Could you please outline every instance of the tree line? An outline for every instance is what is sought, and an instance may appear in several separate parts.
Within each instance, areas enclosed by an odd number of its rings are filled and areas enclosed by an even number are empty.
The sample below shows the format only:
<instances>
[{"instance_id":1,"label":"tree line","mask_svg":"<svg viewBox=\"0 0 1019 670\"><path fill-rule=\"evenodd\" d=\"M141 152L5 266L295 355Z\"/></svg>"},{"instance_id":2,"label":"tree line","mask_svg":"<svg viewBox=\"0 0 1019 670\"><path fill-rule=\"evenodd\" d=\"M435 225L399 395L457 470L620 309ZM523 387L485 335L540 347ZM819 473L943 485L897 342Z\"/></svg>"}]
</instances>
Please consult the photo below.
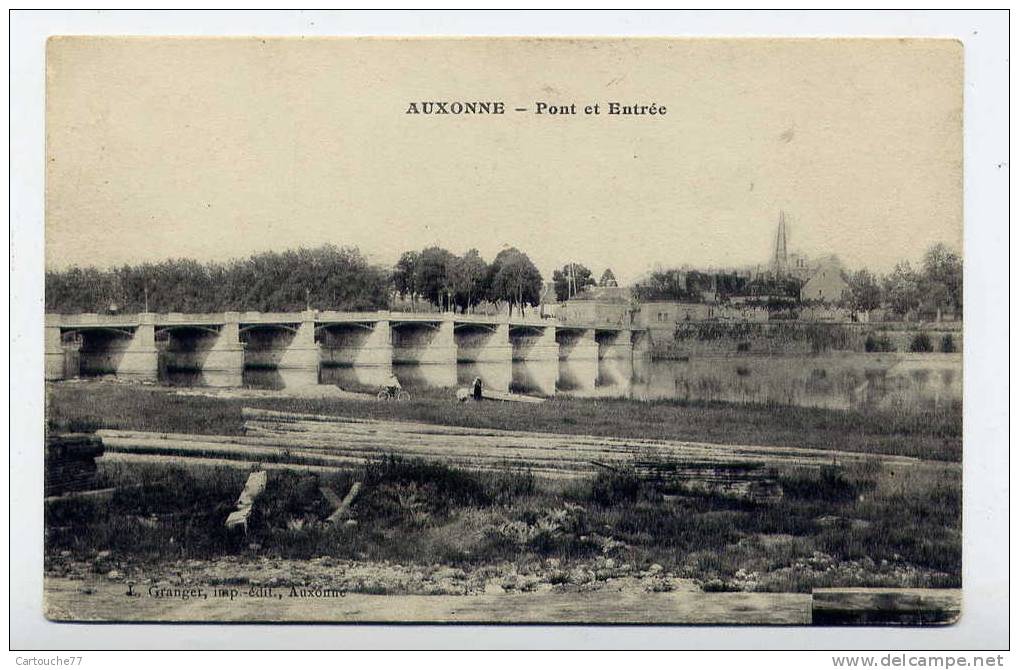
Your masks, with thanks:
<instances>
[{"instance_id":1,"label":"tree line","mask_svg":"<svg viewBox=\"0 0 1019 670\"><path fill-rule=\"evenodd\" d=\"M915 312L961 311L963 306L963 270L961 257L941 243L930 246L916 269L907 261L900 262L887 274L879 275L865 269L844 274L848 289L837 305L860 311L868 311L884 307L902 316ZM764 296L798 301L802 282L794 278L763 276L752 278L731 273L706 273L673 269L655 270L633 286L632 292L635 299L642 302L660 300L683 302L702 302L708 294L723 300L733 296Z\"/></svg>"},{"instance_id":2,"label":"tree line","mask_svg":"<svg viewBox=\"0 0 1019 670\"><path fill-rule=\"evenodd\" d=\"M900 315L905 315L914 312L961 312L963 308L963 268L961 256L940 243L930 247L925 253L918 268L914 268L907 260L897 263L891 272L879 276L864 269L848 274L847 279L849 289L842 302L844 306L863 311L885 307Z\"/></svg>"},{"instance_id":3,"label":"tree line","mask_svg":"<svg viewBox=\"0 0 1019 670\"><path fill-rule=\"evenodd\" d=\"M47 311L65 313L118 311L141 312L299 311L306 308L366 311L389 308L395 295L445 310L467 312L484 302L501 303L511 311L541 304L544 278L529 257L517 248L505 248L489 263L474 248L459 256L438 246L404 253L392 269L372 264L355 248L327 245L318 248L259 253L244 259L221 263L179 259L102 269L87 267L45 273L45 303ZM962 258L941 243L930 247L917 268L904 261L882 276L863 269L845 275L849 287L840 305L865 312L884 306L901 315L916 311L962 311ZM638 301L669 300L697 303L713 292L723 299L736 295L798 296L799 284L795 280L767 278L752 279L732 273L706 273L694 271L658 270L633 286L632 295ZM564 301L593 287L618 285L611 269L606 269L597 282L591 270L581 263L567 263L552 273L556 301Z\"/></svg>"},{"instance_id":4,"label":"tree line","mask_svg":"<svg viewBox=\"0 0 1019 670\"><path fill-rule=\"evenodd\" d=\"M299 311L307 308L366 311L389 308L395 293L416 301L424 301L445 310L468 310L485 301L505 303L511 311L540 303L543 284L541 273L526 254L515 248L504 249L488 264L474 248L459 256L437 246L403 254L393 269L372 265L356 248L327 245L317 248L261 253L239 260L224 263L177 259L104 269L75 267L60 271L48 271L45 276L45 310L60 313L99 312L142 312Z\"/></svg>"},{"instance_id":5,"label":"tree line","mask_svg":"<svg viewBox=\"0 0 1019 670\"><path fill-rule=\"evenodd\" d=\"M382 309L387 306L389 298L389 272L372 264L356 249L326 245L318 248L259 253L244 259L222 263L179 259L104 269L74 267L61 271L48 271L45 276L45 303L47 311L63 313L120 311L129 313L145 311L159 312L294 311L315 307L354 311Z\"/></svg>"},{"instance_id":6,"label":"tree line","mask_svg":"<svg viewBox=\"0 0 1019 670\"><path fill-rule=\"evenodd\" d=\"M396 263L392 275L392 285L397 294L414 302L425 301L445 311L467 312L482 302L505 303L510 313L517 308L522 315L525 305L540 305L543 286L542 275L527 254L514 247L504 249L488 264L474 248L459 256L441 247L433 246L419 251L406 251Z\"/></svg>"}]
</instances>

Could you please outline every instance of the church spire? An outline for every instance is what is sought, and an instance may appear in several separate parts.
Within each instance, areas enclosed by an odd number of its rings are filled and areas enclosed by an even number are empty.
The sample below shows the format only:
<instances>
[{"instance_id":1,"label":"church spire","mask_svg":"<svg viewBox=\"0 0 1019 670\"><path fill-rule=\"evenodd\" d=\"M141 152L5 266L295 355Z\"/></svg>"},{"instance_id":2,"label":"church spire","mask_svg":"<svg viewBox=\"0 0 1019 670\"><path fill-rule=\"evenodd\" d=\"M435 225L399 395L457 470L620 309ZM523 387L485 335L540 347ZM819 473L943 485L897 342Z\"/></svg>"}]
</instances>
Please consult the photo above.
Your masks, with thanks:
<instances>
[{"instance_id":1,"label":"church spire","mask_svg":"<svg viewBox=\"0 0 1019 670\"><path fill-rule=\"evenodd\" d=\"M784 276L787 272L788 264L786 222L784 210L780 211L778 230L776 236L775 251L772 265L772 269L776 278Z\"/></svg>"}]
</instances>

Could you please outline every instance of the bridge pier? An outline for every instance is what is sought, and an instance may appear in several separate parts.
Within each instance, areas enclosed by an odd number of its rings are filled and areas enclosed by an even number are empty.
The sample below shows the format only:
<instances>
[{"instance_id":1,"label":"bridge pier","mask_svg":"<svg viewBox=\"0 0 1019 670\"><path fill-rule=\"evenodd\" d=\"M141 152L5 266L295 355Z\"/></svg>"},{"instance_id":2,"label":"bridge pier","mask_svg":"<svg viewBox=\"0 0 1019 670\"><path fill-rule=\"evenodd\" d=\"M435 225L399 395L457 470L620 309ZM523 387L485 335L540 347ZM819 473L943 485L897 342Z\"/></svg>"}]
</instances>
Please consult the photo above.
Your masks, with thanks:
<instances>
[{"instance_id":1,"label":"bridge pier","mask_svg":"<svg viewBox=\"0 0 1019 670\"><path fill-rule=\"evenodd\" d=\"M627 330L608 330L597 332L596 337L598 345L598 359L631 360L633 353L633 346L631 340L631 331Z\"/></svg>"},{"instance_id":2,"label":"bridge pier","mask_svg":"<svg viewBox=\"0 0 1019 670\"><path fill-rule=\"evenodd\" d=\"M458 364L468 364L458 369L458 381L465 385L471 383L475 377L479 377L486 388L508 391L512 380L513 347L510 342L509 323L495 324L459 324L455 333Z\"/></svg>"},{"instance_id":3,"label":"bridge pier","mask_svg":"<svg viewBox=\"0 0 1019 670\"><path fill-rule=\"evenodd\" d=\"M138 325L126 346L120 353L115 364L113 372L119 376L148 380L157 380L159 367L158 352L155 341L155 313L139 313L138 318Z\"/></svg>"},{"instance_id":4,"label":"bridge pier","mask_svg":"<svg viewBox=\"0 0 1019 670\"><path fill-rule=\"evenodd\" d=\"M651 340L649 331L641 331L633 330L630 335L632 354L633 359L649 359L651 356Z\"/></svg>"},{"instance_id":5,"label":"bridge pier","mask_svg":"<svg viewBox=\"0 0 1019 670\"><path fill-rule=\"evenodd\" d=\"M45 380L52 381L64 379L66 375L65 366L65 353L62 341L62 335L59 323L59 315L46 315L44 330L44 370Z\"/></svg>"},{"instance_id":6,"label":"bridge pier","mask_svg":"<svg viewBox=\"0 0 1019 670\"><path fill-rule=\"evenodd\" d=\"M243 371L244 363L244 346L240 339L239 326L239 312L224 312L224 322L209 351L201 365L202 371L239 373Z\"/></svg>"},{"instance_id":7,"label":"bridge pier","mask_svg":"<svg viewBox=\"0 0 1019 670\"><path fill-rule=\"evenodd\" d=\"M556 329L554 325L544 326L522 327L510 332L509 336L512 348L512 360L525 362L538 361L558 361L560 357L560 347L556 337Z\"/></svg>"},{"instance_id":8,"label":"bridge pier","mask_svg":"<svg viewBox=\"0 0 1019 670\"><path fill-rule=\"evenodd\" d=\"M308 310L301 313L301 320L293 337L285 347L276 365L277 369L300 369L305 370L312 369L317 370L321 359L320 348L315 338L315 311Z\"/></svg>"},{"instance_id":9,"label":"bridge pier","mask_svg":"<svg viewBox=\"0 0 1019 670\"><path fill-rule=\"evenodd\" d=\"M559 360L564 361L599 360L599 349L596 337L596 331L592 328L573 328L558 330L555 338L559 344Z\"/></svg>"},{"instance_id":10,"label":"bridge pier","mask_svg":"<svg viewBox=\"0 0 1019 670\"><path fill-rule=\"evenodd\" d=\"M371 324L338 324L320 327L320 338L321 358L323 365L339 367L376 367L387 368L391 367L393 354L392 334L389 320L379 320Z\"/></svg>"},{"instance_id":11,"label":"bridge pier","mask_svg":"<svg viewBox=\"0 0 1019 670\"><path fill-rule=\"evenodd\" d=\"M434 364L455 366L457 359L457 350L454 332L454 323L450 318L435 322L404 322L393 328L392 343L392 363L397 364Z\"/></svg>"},{"instance_id":12,"label":"bridge pier","mask_svg":"<svg viewBox=\"0 0 1019 670\"><path fill-rule=\"evenodd\" d=\"M462 325L456 333L455 337L456 347L456 360L460 363L512 363L513 348L510 342L509 323L494 324L490 327L483 326L475 328L470 326Z\"/></svg>"}]
</instances>

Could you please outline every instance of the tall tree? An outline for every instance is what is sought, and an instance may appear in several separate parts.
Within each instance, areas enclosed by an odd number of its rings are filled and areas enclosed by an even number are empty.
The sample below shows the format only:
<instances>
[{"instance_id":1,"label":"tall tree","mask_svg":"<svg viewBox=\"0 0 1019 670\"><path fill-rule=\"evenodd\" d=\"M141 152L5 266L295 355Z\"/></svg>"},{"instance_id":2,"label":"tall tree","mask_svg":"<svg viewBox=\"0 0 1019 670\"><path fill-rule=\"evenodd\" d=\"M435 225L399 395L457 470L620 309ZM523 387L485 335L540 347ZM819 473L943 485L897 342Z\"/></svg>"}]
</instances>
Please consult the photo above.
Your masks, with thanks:
<instances>
[{"instance_id":1,"label":"tall tree","mask_svg":"<svg viewBox=\"0 0 1019 670\"><path fill-rule=\"evenodd\" d=\"M688 282L688 273L680 270L658 270L651 272L646 279L639 282L634 286L634 296L641 301L667 300L682 301L699 300L700 296L697 290L687 291L688 283L697 284L700 273L690 273L693 277L693 282Z\"/></svg>"},{"instance_id":2,"label":"tall tree","mask_svg":"<svg viewBox=\"0 0 1019 670\"><path fill-rule=\"evenodd\" d=\"M618 282L613 272L610 268L606 268L602 274L598 284L601 287L618 287Z\"/></svg>"},{"instance_id":3,"label":"tall tree","mask_svg":"<svg viewBox=\"0 0 1019 670\"><path fill-rule=\"evenodd\" d=\"M452 292L448 269L455 258L453 254L447 250L439 247L428 247L421 252L416 275L417 288L425 298L442 309L447 309L451 302Z\"/></svg>"},{"instance_id":4,"label":"tall tree","mask_svg":"<svg viewBox=\"0 0 1019 670\"><path fill-rule=\"evenodd\" d=\"M897 263L891 273L884 278L883 285L886 300L891 308L900 315L905 315L919 306L920 298L920 278L908 261Z\"/></svg>"},{"instance_id":5,"label":"tall tree","mask_svg":"<svg viewBox=\"0 0 1019 670\"><path fill-rule=\"evenodd\" d=\"M541 274L528 256L514 247L500 251L492 265L497 267L492 283L491 292L492 297L497 300L504 300L508 303L510 315L516 305L522 315L525 304L536 305L540 302L542 283Z\"/></svg>"},{"instance_id":6,"label":"tall tree","mask_svg":"<svg viewBox=\"0 0 1019 670\"><path fill-rule=\"evenodd\" d=\"M462 256L453 258L447 269L447 279L452 291L454 304L460 308L464 314L481 301L485 295L485 283L488 267L476 249L471 249Z\"/></svg>"},{"instance_id":7,"label":"tall tree","mask_svg":"<svg viewBox=\"0 0 1019 670\"><path fill-rule=\"evenodd\" d=\"M403 297L410 297L412 301L416 301L419 291L417 283L417 272L420 261L420 254L416 251L408 251L403 253L395 265L392 277L395 290Z\"/></svg>"},{"instance_id":8,"label":"tall tree","mask_svg":"<svg viewBox=\"0 0 1019 670\"><path fill-rule=\"evenodd\" d=\"M856 310L865 311L874 310L881 306L882 298L882 291L877 279L872 273L865 269L861 269L848 276L849 292L847 299L849 306Z\"/></svg>"},{"instance_id":9,"label":"tall tree","mask_svg":"<svg viewBox=\"0 0 1019 670\"><path fill-rule=\"evenodd\" d=\"M963 299L963 269L961 257L941 242L929 248L923 257L921 277L921 300L932 309L940 311L947 309L962 309Z\"/></svg>"},{"instance_id":10,"label":"tall tree","mask_svg":"<svg viewBox=\"0 0 1019 670\"><path fill-rule=\"evenodd\" d=\"M587 287L597 285L590 269L580 263L567 263L560 269L553 271L552 279L557 299L561 302L565 301L581 292Z\"/></svg>"}]
</instances>

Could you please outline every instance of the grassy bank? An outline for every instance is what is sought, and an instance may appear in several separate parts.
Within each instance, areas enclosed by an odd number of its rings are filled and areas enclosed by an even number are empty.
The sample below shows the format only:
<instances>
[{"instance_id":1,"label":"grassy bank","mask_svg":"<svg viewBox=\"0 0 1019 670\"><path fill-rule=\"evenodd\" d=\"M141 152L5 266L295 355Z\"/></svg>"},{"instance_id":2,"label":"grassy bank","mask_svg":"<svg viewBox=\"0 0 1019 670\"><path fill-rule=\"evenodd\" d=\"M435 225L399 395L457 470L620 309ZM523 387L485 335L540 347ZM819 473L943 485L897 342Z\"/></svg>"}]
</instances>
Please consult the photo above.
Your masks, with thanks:
<instances>
[{"instance_id":1,"label":"grassy bank","mask_svg":"<svg viewBox=\"0 0 1019 670\"><path fill-rule=\"evenodd\" d=\"M777 473L787 496L775 506L706 495L670 496L624 472L571 482L538 480L527 473L476 473L400 459L377 459L349 472L324 475L271 471L266 492L257 504L248 535L228 531L222 524L246 478L243 471L212 466L178 467L150 464L104 463L102 485L123 487L106 503L61 502L46 507L46 561L51 574L72 574L75 564L102 575L150 576L169 565L208 566L225 556L248 562L315 559L316 564L348 560L384 565L417 566L398 577L356 581L341 569L332 577L348 590L375 593L426 592L439 587L431 576L440 572L456 579L440 588L455 591L471 580L497 578L504 589L591 588L612 579L638 578L648 590L672 590L671 577L693 578L707 591L807 591L818 586L959 586L961 493L958 469L935 464L891 473L874 464ZM330 526L321 521L331 512L318 487L326 485L342 494L356 480L365 485L351 508L354 521ZM233 567L211 579L244 580Z\"/></svg>"},{"instance_id":2,"label":"grassy bank","mask_svg":"<svg viewBox=\"0 0 1019 670\"><path fill-rule=\"evenodd\" d=\"M942 410L903 413L887 410L831 410L780 405L763 405L666 400L646 402L625 400L558 398L542 404L522 406L510 403L456 403L449 389L416 394L413 402L397 403L340 399L272 398L214 398L170 393L164 388L117 383L83 382L49 384L47 414L51 427L66 430L91 430L99 427L174 432L239 434L244 426L240 411L243 406L371 418L420 421L448 425L593 435L814 448L912 456L935 460L960 461L962 450L962 412L958 403Z\"/></svg>"},{"instance_id":3,"label":"grassy bank","mask_svg":"<svg viewBox=\"0 0 1019 670\"><path fill-rule=\"evenodd\" d=\"M958 587L961 573L961 476L956 463L930 463L894 468L871 461L813 469L782 467L773 472L786 495L777 503L759 503L702 493L678 495L623 470L582 480L548 481L525 472L468 472L443 465L379 457L345 471L326 475L272 470L246 536L223 527L247 473L231 468L103 461L98 486L118 487L110 502L58 502L46 508L46 562L50 574L72 576L94 573L152 579L181 569L204 571L207 580L257 580L266 560L285 576L293 565L331 566L347 560L336 578L347 590L371 593L460 593L495 587L506 590L594 588L627 579L649 590L671 590L679 578L694 579L705 591L804 591L823 586ZM961 453L961 414L902 415L751 405L564 399L524 406L507 403L456 403L448 390L423 392L407 403L330 399L212 397L174 394L165 388L106 382L57 383L47 387L50 428L68 430L111 428L198 433L241 433L243 406L477 427L818 448L919 456L936 461L959 461ZM342 496L355 480L365 484L352 507L353 523L323 524L331 509L319 489L326 485ZM243 577L233 560L256 566Z\"/></svg>"}]
</instances>

